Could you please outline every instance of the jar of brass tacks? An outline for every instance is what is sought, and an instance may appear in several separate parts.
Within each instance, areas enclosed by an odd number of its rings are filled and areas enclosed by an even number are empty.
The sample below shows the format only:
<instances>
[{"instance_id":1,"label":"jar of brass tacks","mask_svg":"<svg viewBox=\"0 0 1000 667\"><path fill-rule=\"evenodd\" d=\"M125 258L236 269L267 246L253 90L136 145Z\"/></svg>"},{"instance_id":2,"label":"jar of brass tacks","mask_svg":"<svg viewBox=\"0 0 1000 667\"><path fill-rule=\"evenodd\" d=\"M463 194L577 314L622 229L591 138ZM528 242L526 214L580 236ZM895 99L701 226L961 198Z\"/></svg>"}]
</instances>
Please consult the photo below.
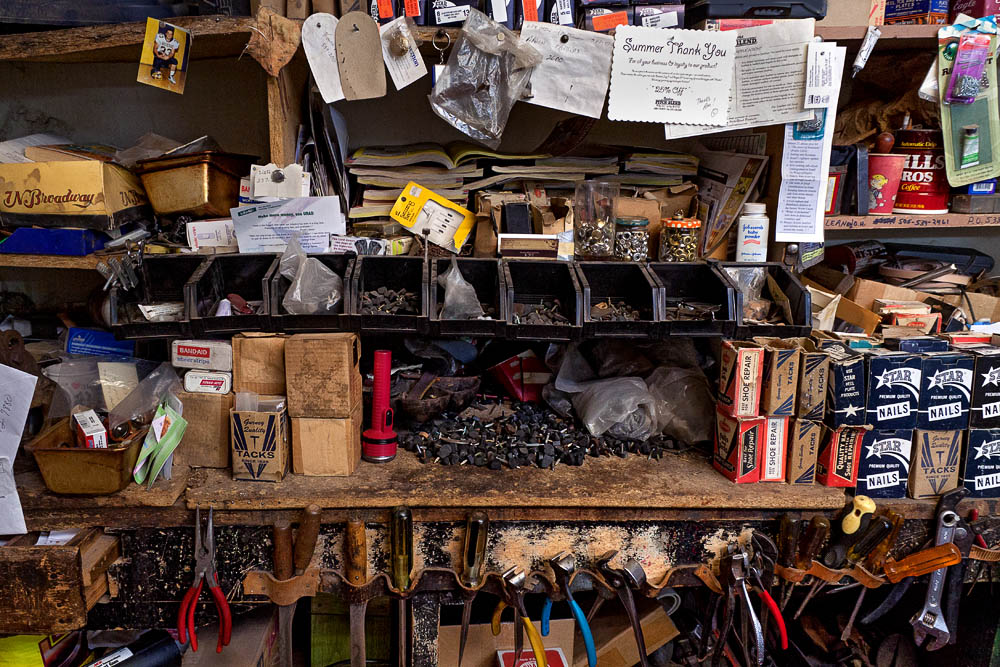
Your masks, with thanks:
<instances>
[{"instance_id":1,"label":"jar of brass tacks","mask_svg":"<svg viewBox=\"0 0 1000 667\"><path fill-rule=\"evenodd\" d=\"M663 219L662 224L658 257L660 262L692 262L698 260L698 244L701 221L696 218L688 218L679 213L670 219Z\"/></svg>"},{"instance_id":2,"label":"jar of brass tacks","mask_svg":"<svg viewBox=\"0 0 1000 667\"><path fill-rule=\"evenodd\" d=\"M614 255L617 260L624 261L644 262L648 259L649 245L649 221L646 217L634 216L625 216L616 218L615 244Z\"/></svg>"},{"instance_id":3,"label":"jar of brass tacks","mask_svg":"<svg viewBox=\"0 0 1000 667\"><path fill-rule=\"evenodd\" d=\"M576 258L584 260L609 260L614 258L615 234L615 207L620 188L619 183L605 180L582 181L576 185L574 200L574 237Z\"/></svg>"}]
</instances>

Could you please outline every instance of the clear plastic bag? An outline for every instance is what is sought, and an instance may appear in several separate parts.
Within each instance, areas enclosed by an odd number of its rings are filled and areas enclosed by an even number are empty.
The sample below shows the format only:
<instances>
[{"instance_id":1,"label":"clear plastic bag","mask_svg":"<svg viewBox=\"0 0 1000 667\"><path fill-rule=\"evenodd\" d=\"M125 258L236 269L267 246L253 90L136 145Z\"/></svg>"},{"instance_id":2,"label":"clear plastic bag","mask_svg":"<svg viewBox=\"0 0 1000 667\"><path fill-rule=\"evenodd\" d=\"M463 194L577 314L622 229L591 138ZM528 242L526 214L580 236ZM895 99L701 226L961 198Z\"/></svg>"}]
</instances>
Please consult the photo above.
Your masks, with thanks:
<instances>
[{"instance_id":1,"label":"clear plastic bag","mask_svg":"<svg viewBox=\"0 0 1000 667\"><path fill-rule=\"evenodd\" d=\"M279 269L281 275L289 279L291 283L282 301L283 309L290 314L303 315L334 313L338 311L343 295L343 279L317 259L308 257L302 248L297 235L290 239L280 260Z\"/></svg>"},{"instance_id":2,"label":"clear plastic bag","mask_svg":"<svg viewBox=\"0 0 1000 667\"><path fill-rule=\"evenodd\" d=\"M653 398L657 424L656 431L688 444L694 444L712 439L712 430L714 422L714 401L711 388L707 379L699 368L658 367L645 381L648 389Z\"/></svg>"},{"instance_id":3,"label":"clear plastic bag","mask_svg":"<svg viewBox=\"0 0 1000 667\"><path fill-rule=\"evenodd\" d=\"M452 257L450 268L443 274L438 277L438 283L445 289L444 305L440 315L440 319L447 320L471 320L483 318L485 314L474 287L464 278L458 266L456 258Z\"/></svg>"},{"instance_id":4,"label":"clear plastic bag","mask_svg":"<svg viewBox=\"0 0 1000 667\"><path fill-rule=\"evenodd\" d=\"M47 416L47 423L51 424L72 414L80 409L92 409L102 415L118 409L119 404L127 401L144 379L157 368L157 363L128 357L72 356L65 357L62 362L45 367L42 373L57 385Z\"/></svg>"},{"instance_id":5,"label":"clear plastic bag","mask_svg":"<svg viewBox=\"0 0 1000 667\"><path fill-rule=\"evenodd\" d=\"M442 119L474 139L494 149L499 147L504 129L514 103L521 98L530 79L532 69L542 61L542 56L535 48L520 40L514 32L495 22L478 10L471 9L447 63L438 79L430 96L431 107Z\"/></svg>"},{"instance_id":6,"label":"clear plastic bag","mask_svg":"<svg viewBox=\"0 0 1000 667\"><path fill-rule=\"evenodd\" d=\"M166 402L180 413L183 408L177 396L183 386L175 370L169 362L164 362L147 375L131 393L110 410L108 421L109 429L113 432L118 424L128 421L137 421L144 424L148 423L160 404Z\"/></svg>"},{"instance_id":7,"label":"clear plastic bag","mask_svg":"<svg viewBox=\"0 0 1000 667\"><path fill-rule=\"evenodd\" d=\"M598 436L606 434L620 439L647 440L655 433L657 422L653 398L642 379L641 378L615 378L592 382L581 392L573 396L572 402L578 416L592 435Z\"/></svg>"}]
</instances>

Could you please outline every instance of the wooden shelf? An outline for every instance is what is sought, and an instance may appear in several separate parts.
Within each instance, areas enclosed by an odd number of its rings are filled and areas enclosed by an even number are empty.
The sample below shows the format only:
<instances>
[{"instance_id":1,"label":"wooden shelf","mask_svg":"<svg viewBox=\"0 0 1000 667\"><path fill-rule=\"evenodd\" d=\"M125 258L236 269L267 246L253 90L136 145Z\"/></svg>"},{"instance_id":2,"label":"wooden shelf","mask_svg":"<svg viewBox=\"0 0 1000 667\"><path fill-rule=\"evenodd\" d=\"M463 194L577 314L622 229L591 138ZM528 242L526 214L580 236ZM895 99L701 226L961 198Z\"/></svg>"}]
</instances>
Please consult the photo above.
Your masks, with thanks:
<instances>
[{"instance_id":1,"label":"wooden shelf","mask_svg":"<svg viewBox=\"0 0 1000 667\"><path fill-rule=\"evenodd\" d=\"M825 218L825 230L913 229L936 229L990 227L1000 226L1000 214L977 214L950 213L946 214L916 215L912 214L855 216L829 216Z\"/></svg>"},{"instance_id":2,"label":"wooden shelf","mask_svg":"<svg viewBox=\"0 0 1000 667\"><path fill-rule=\"evenodd\" d=\"M888 508L900 514L907 519L930 519L934 517L938 499L879 499L875 499L878 506ZM995 516L1000 510L1000 498L967 498L961 501L958 507L958 511L961 516L966 517L971 509L978 509L981 516Z\"/></svg>"},{"instance_id":3,"label":"wooden shelf","mask_svg":"<svg viewBox=\"0 0 1000 667\"><path fill-rule=\"evenodd\" d=\"M44 255L16 254L0 254L0 268L14 267L19 268L69 269L84 270L96 270L97 264L101 261L107 261L110 257L121 256L116 254L94 254L83 256Z\"/></svg>"},{"instance_id":4,"label":"wooden shelf","mask_svg":"<svg viewBox=\"0 0 1000 667\"><path fill-rule=\"evenodd\" d=\"M894 48L919 46L936 44L938 31L943 26L937 25L884 25L879 27L881 35L875 49L888 46ZM816 35L821 36L827 41L850 42L855 41L860 42L865 36L868 26L824 26L820 21L816 26Z\"/></svg>"},{"instance_id":5,"label":"wooden shelf","mask_svg":"<svg viewBox=\"0 0 1000 667\"><path fill-rule=\"evenodd\" d=\"M145 21L5 35L0 35L0 61L37 61L71 63L94 62L138 62L146 26ZM239 56L249 40L255 20L249 17L199 16L171 18L171 23L191 31L193 42L192 58L196 60Z\"/></svg>"}]
</instances>

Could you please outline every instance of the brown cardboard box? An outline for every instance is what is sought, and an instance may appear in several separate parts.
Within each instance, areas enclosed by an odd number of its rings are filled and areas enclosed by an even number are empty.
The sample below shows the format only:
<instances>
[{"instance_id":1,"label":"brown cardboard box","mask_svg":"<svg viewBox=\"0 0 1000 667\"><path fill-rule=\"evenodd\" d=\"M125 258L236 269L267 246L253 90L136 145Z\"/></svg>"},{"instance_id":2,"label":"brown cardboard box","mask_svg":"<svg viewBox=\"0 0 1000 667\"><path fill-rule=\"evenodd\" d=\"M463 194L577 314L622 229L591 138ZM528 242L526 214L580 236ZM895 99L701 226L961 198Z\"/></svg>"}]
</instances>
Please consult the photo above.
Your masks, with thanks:
<instances>
[{"instance_id":1,"label":"brown cardboard box","mask_svg":"<svg viewBox=\"0 0 1000 667\"><path fill-rule=\"evenodd\" d=\"M816 479L820 484L830 487L852 487L856 485L861 446L866 432L872 429L868 425L860 427L845 426L829 431L829 435L825 437L825 442L818 455Z\"/></svg>"},{"instance_id":2,"label":"brown cardboard box","mask_svg":"<svg viewBox=\"0 0 1000 667\"><path fill-rule=\"evenodd\" d=\"M591 624L597 656L597 662L600 667L631 667L639 662L639 655L631 625L624 614L607 617L597 616ZM670 618L659 605L641 615L640 621L648 655L678 636L679 632ZM574 656L574 667L587 667L587 659L585 650Z\"/></svg>"},{"instance_id":3,"label":"brown cardboard box","mask_svg":"<svg viewBox=\"0 0 1000 667\"><path fill-rule=\"evenodd\" d=\"M957 430L949 431L931 431L919 429L915 431L914 444L911 454L911 467L908 482L908 493L911 498L935 498L958 487L959 481L959 471L961 459L962 442L964 431Z\"/></svg>"},{"instance_id":4,"label":"brown cardboard box","mask_svg":"<svg viewBox=\"0 0 1000 667\"><path fill-rule=\"evenodd\" d=\"M798 419L790 420L788 440L788 464L786 474L788 483L798 485L815 485L817 458L824 431L823 425L817 422Z\"/></svg>"},{"instance_id":5,"label":"brown cardboard box","mask_svg":"<svg viewBox=\"0 0 1000 667\"><path fill-rule=\"evenodd\" d=\"M291 418L292 434L292 468L294 473L310 476L350 476L356 469L361 457L361 437L363 414L362 403L358 402L349 419L332 419L297 417Z\"/></svg>"},{"instance_id":6,"label":"brown cardboard box","mask_svg":"<svg viewBox=\"0 0 1000 667\"><path fill-rule=\"evenodd\" d=\"M817 23L817 28L832 26L844 26L851 27L871 25L880 25L884 23L885 0L834 0L828 3L826 17Z\"/></svg>"},{"instance_id":7,"label":"brown cardboard box","mask_svg":"<svg viewBox=\"0 0 1000 667\"><path fill-rule=\"evenodd\" d=\"M624 197L619 197L616 202L616 217L642 217L648 220L648 231L650 236L648 258L654 260L656 259L661 225L660 203L655 199Z\"/></svg>"},{"instance_id":8,"label":"brown cardboard box","mask_svg":"<svg viewBox=\"0 0 1000 667\"><path fill-rule=\"evenodd\" d=\"M267 481L277 482L283 479L287 468L288 452L288 419L287 410L283 407L277 411L231 411L232 462L233 478L238 480ZM284 397L261 397L261 400L278 400Z\"/></svg>"},{"instance_id":9,"label":"brown cardboard box","mask_svg":"<svg viewBox=\"0 0 1000 667\"><path fill-rule=\"evenodd\" d=\"M351 417L353 409L361 402L362 384L359 366L361 352L359 337L350 333L326 333L322 334L299 334L289 337L285 348L285 365L287 376L287 391L290 415L294 417L335 418L342 419Z\"/></svg>"},{"instance_id":10,"label":"brown cardboard box","mask_svg":"<svg viewBox=\"0 0 1000 667\"><path fill-rule=\"evenodd\" d=\"M462 663L463 667L496 667L496 650L514 649L514 625L510 622L501 623L501 635L493 637L489 623L470 625L467 643ZM571 619L552 619L550 623L550 633L543 639L546 649L560 648L566 656L574 656L575 621ZM438 667L458 667L458 649L460 641L460 625L439 626L438 641ZM526 655L531 655L530 646L525 638ZM540 633L540 623L536 621L532 623Z\"/></svg>"},{"instance_id":11,"label":"brown cardboard box","mask_svg":"<svg viewBox=\"0 0 1000 667\"><path fill-rule=\"evenodd\" d=\"M791 416L795 414L796 396L799 379L800 351L795 342L778 339L757 339L765 346L763 382L761 397L761 412L766 415L781 416Z\"/></svg>"},{"instance_id":12,"label":"brown cardboard box","mask_svg":"<svg viewBox=\"0 0 1000 667\"><path fill-rule=\"evenodd\" d=\"M722 344L720 374L718 389L718 406L729 414L740 417L756 417L760 411L760 399L762 387L764 350L761 345L749 342L724 340Z\"/></svg>"},{"instance_id":13,"label":"brown cardboard box","mask_svg":"<svg viewBox=\"0 0 1000 667\"><path fill-rule=\"evenodd\" d=\"M795 339L801 349L800 364L800 372L796 415L801 418L817 421L822 421L825 411L830 362L827 354L819 349L812 340L805 338Z\"/></svg>"},{"instance_id":14,"label":"brown cardboard box","mask_svg":"<svg viewBox=\"0 0 1000 667\"><path fill-rule=\"evenodd\" d=\"M187 651L183 654L181 667L245 667L249 665L257 667L273 667L278 662L278 613L273 605L261 605L265 607L239 617L238 622L233 624L230 644L220 654L213 650ZM198 629L199 635L204 636L206 645L211 643L214 650L214 639L218 633L218 624Z\"/></svg>"},{"instance_id":15,"label":"brown cardboard box","mask_svg":"<svg viewBox=\"0 0 1000 667\"><path fill-rule=\"evenodd\" d=\"M182 440L175 453L175 463L195 467L228 468L230 464L230 415L234 401L234 394L215 394L182 392L177 395L184 407L184 417L188 424Z\"/></svg>"},{"instance_id":16,"label":"brown cardboard box","mask_svg":"<svg viewBox=\"0 0 1000 667\"><path fill-rule=\"evenodd\" d=\"M250 392L262 395L286 395L285 362L285 348L286 337L279 334L252 332L235 335L232 340L234 376L233 381L233 393Z\"/></svg>"}]
</instances>

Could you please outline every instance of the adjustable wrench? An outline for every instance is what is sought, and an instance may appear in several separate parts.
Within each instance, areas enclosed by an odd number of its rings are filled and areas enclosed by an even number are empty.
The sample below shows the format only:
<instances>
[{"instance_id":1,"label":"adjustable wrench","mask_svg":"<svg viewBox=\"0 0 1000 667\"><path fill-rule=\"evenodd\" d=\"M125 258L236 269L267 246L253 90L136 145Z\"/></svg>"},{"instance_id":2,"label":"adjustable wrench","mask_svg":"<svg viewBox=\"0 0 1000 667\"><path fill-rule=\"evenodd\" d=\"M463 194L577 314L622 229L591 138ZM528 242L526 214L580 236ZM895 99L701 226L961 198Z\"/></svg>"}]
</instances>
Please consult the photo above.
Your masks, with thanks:
<instances>
[{"instance_id":1,"label":"adjustable wrench","mask_svg":"<svg viewBox=\"0 0 1000 667\"><path fill-rule=\"evenodd\" d=\"M941 602L947 569L943 568L930 573L928 588L924 606L911 620L914 630L914 639L917 646L922 646L929 635L934 638L928 646L926 650L937 650L948 644L950 637L949 630L941 606ZM940 513L937 518L938 524L935 545L947 544L953 541L956 527L959 521L959 515L950 509Z\"/></svg>"}]
</instances>

